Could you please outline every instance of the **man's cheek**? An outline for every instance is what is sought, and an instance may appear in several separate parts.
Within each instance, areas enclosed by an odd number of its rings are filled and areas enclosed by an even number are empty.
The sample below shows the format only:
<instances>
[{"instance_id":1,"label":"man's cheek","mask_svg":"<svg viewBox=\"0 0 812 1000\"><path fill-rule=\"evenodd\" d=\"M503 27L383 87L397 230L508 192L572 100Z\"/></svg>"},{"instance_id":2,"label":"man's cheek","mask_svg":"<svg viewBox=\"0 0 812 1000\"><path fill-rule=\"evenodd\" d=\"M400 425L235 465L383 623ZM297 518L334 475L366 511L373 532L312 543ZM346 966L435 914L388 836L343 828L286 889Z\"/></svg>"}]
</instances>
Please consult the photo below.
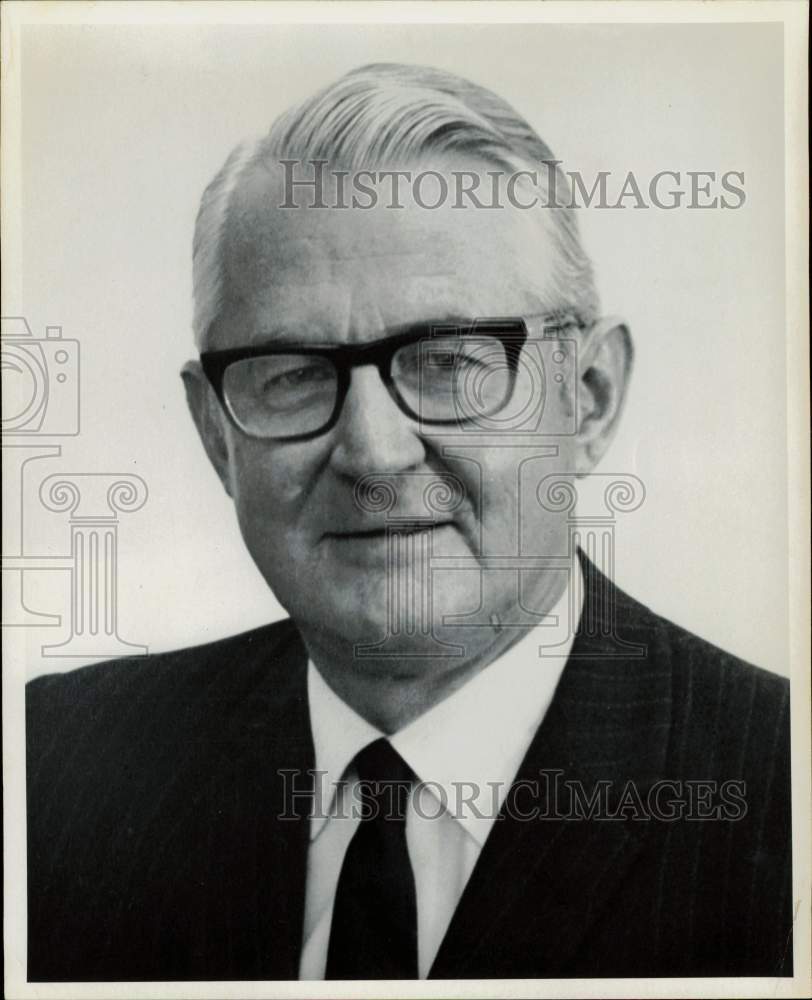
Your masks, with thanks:
<instances>
[{"instance_id":1,"label":"man's cheek","mask_svg":"<svg viewBox=\"0 0 812 1000\"><path fill-rule=\"evenodd\" d=\"M521 474L521 461L502 460L487 470L479 500L479 516L482 538L483 555L510 555L515 553L518 542L518 527L520 506L517 500L516 484ZM510 457L509 449L507 455L502 457Z\"/></svg>"},{"instance_id":2,"label":"man's cheek","mask_svg":"<svg viewBox=\"0 0 812 1000\"><path fill-rule=\"evenodd\" d=\"M247 502L261 510L271 508L283 514L285 508L296 509L297 505L301 506L302 496L306 489L308 480L305 466L279 452L279 446L264 444L260 447L246 448L237 457L239 491L246 497Z\"/></svg>"},{"instance_id":3,"label":"man's cheek","mask_svg":"<svg viewBox=\"0 0 812 1000\"><path fill-rule=\"evenodd\" d=\"M292 527L293 513L297 508L294 495L286 499L286 492L282 481L260 465L253 468L244 467L235 497L236 510L242 533L256 559L262 552L283 547Z\"/></svg>"},{"instance_id":4,"label":"man's cheek","mask_svg":"<svg viewBox=\"0 0 812 1000\"><path fill-rule=\"evenodd\" d=\"M547 477L564 478L570 467L564 450L549 447L549 441L545 441L544 446L534 454L534 449L504 449L501 462L494 462L483 479L477 510L478 528L482 542L482 555L543 555L547 544L559 545L558 537L566 524L566 516L554 514L542 506L539 497L539 488Z\"/></svg>"}]
</instances>

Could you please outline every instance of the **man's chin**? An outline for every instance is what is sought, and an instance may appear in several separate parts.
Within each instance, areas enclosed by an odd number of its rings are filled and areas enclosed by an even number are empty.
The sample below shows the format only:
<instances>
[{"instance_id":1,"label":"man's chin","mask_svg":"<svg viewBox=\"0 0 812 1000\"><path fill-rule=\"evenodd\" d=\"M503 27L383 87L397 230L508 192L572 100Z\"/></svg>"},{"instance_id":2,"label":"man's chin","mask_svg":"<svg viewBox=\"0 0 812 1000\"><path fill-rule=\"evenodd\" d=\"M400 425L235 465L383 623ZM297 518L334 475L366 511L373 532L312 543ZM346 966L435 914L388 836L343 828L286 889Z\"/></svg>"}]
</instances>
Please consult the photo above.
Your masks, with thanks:
<instances>
[{"instance_id":1,"label":"man's chin","mask_svg":"<svg viewBox=\"0 0 812 1000\"><path fill-rule=\"evenodd\" d=\"M480 598L477 574L465 573L461 586L432 593L430 586L409 582L399 587L393 575L369 573L333 585L323 601L317 598L306 608L292 610L295 621L306 622L327 639L356 649L357 655L386 655L418 658L462 654L460 642L471 638L469 630L443 624L450 618L464 617L476 611Z\"/></svg>"}]
</instances>

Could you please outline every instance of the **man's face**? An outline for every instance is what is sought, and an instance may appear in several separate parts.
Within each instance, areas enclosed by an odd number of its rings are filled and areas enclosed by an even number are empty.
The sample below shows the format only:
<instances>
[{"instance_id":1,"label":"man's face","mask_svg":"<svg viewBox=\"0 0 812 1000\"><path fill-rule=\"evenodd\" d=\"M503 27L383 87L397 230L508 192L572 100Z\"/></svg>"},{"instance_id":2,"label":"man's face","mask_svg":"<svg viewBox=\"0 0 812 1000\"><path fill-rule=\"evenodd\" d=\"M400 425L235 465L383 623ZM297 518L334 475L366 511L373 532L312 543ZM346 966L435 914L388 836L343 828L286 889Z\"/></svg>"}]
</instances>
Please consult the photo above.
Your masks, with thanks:
<instances>
[{"instance_id":1,"label":"man's face","mask_svg":"<svg viewBox=\"0 0 812 1000\"><path fill-rule=\"evenodd\" d=\"M567 551L565 521L540 507L534 487L546 474L572 469L572 438L563 432L572 419L565 387L548 385L540 435L449 433L426 433L393 402L373 365L354 368L338 424L318 438L298 442L261 441L247 437L216 412L226 454L220 472L235 503L244 541L272 590L306 635L309 628L350 642L375 643L389 634L394 605L409 601L394 583L417 587L417 605L429 592L424 566L407 543L394 557L385 532L390 519L426 516L424 491L431 475L449 474L464 484L465 497L458 509L436 516L429 538L432 557L463 557L464 562L431 575L433 632L475 653L492 638L491 630L445 628L446 616L471 614L510 622L517 612L517 572L490 573L484 587L478 569L481 556L563 554ZM412 204L403 209L280 209L281 189L259 170L240 188L224 244L227 275L225 302L204 346L209 350L278 343L364 344L406 324L457 317L521 317L542 315L552 304L545 292L553 266L552 248L531 213L514 210L428 210ZM562 585L562 575L532 571L522 573L522 603L529 611L546 612ZM364 510L355 499L355 483L372 472L388 479L398 491L395 506L387 511ZM419 627L412 640L401 627L400 648L426 643Z\"/></svg>"}]
</instances>

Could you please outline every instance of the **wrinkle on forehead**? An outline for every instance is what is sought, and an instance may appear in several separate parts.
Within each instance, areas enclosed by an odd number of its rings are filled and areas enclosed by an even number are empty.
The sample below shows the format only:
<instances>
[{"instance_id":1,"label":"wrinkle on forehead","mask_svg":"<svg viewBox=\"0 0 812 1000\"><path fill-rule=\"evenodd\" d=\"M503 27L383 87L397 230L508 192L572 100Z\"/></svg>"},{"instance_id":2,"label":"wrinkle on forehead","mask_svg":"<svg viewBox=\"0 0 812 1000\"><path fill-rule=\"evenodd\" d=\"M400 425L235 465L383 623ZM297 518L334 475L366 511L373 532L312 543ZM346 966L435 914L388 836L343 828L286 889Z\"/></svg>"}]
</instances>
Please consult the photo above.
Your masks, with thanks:
<instances>
[{"instance_id":1,"label":"wrinkle on forehead","mask_svg":"<svg viewBox=\"0 0 812 1000\"><path fill-rule=\"evenodd\" d=\"M460 295L438 276L427 275L404 282L399 296L380 297L373 278L353 283L320 282L315 285L292 280L273 283L254 296L250 304L231 305L227 308L240 332L239 344L261 343L279 338L300 342L361 342L382 336L386 331L405 324L431 319L441 320L453 316L481 314L470 297L470 308L460 308ZM215 326L210 348L236 346L236 342L218 337ZM431 310L426 311L426 302L431 302Z\"/></svg>"}]
</instances>

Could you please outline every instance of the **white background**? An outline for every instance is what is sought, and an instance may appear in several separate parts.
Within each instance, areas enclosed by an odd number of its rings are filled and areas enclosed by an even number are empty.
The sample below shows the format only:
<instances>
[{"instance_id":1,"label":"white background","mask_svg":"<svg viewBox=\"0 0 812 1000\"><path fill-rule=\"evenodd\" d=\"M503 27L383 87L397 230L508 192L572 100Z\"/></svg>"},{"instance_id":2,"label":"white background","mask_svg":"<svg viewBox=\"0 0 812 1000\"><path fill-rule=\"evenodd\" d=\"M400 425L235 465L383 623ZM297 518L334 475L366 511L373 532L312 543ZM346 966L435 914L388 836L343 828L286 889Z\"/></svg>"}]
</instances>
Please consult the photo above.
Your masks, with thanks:
<instances>
[{"instance_id":1,"label":"white background","mask_svg":"<svg viewBox=\"0 0 812 1000\"><path fill-rule=\"evenodd\" d=\"M753 662L787 674L787 462L785 384L782 25L581 25L403 26L25 27L22 51L23 228L21 300L11 308L27 317L36 336L55 323L81 342L82 434L63 441L63 457L38 463L40 476L52 472L136 472L149 484L149 501L140 512L122 516L120 531L120 633L155 650L206 641L283 615L242 546L231 507L209 467L186 412L178 369L192 355L190 258L193 223L202 190L239 138L265 130L279 112L358 64L374 61L422 62L446 68L494 89L526 116L569 170L580 170L589 183L600 169L621 178L631 169L644 182L659 170L743 170L748 201L740 210L582 210L582 232L596 265L605 311L625 315L636 339L637 363L623 426L601 469L636 474L648 488L645 505L620 523L615 579L623 588L668 617ZM34 483L28 499L28 550L67 551L67 516L42 512ZM66 613L66 574L49 573L29 580L29 602L39 610ZM59 642L67 630L30 631L29 675L76 666L83 661L39 657L42 642Z\"/></svg>"}]
</instances>

